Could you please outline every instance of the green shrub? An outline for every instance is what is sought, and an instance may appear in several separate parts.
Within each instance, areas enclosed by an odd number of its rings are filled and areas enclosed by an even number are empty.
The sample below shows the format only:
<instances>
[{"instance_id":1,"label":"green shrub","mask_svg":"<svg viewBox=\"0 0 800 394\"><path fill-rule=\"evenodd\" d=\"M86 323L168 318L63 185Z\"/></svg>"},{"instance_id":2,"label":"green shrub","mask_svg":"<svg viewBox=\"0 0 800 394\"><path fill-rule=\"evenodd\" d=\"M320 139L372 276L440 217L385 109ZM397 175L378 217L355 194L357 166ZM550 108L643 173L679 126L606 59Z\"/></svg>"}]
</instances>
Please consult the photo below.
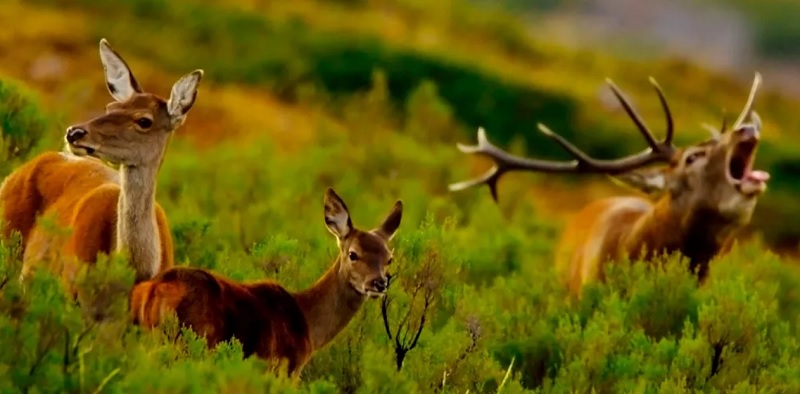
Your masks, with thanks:
<instances>
[{"instance_id":1,"label":"green shrub","mask_svg":"<svg viewBox=\"0 0 800 394\"><path fill-rule=\"evenodd\" d=\"M41 139L49 127L49 123L39 106L38 99L24 87L15 81L0 79L0 133L2 137L0 149L1 160L5 162L27 155ZM3 168L3 174L9 173L10 169Z\"/></svg>"}]
</instances>

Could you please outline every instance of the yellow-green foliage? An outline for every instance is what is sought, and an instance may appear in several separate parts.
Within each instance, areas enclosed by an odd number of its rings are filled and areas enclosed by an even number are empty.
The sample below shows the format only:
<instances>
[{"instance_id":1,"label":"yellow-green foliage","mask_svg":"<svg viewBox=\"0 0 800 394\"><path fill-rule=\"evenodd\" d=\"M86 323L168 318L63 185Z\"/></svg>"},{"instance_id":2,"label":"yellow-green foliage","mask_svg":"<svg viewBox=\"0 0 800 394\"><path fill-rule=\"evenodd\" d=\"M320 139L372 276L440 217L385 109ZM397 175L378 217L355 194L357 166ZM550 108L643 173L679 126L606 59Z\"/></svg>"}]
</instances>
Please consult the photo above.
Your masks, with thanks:
<instances>
[{"instance_id":1,"label":"yellow-green foliage","mask_svg":"<svg viewBox=\"0 0 800 394\"><path fill-rule=\"evenodd\" d=\"M236 280L275 279L294 291L310 285L327 269L336 252L335 241L323 226L322 198L325 187L334 187L349 205L355 223L368 228L398 197L404 201L403 222L395 240L391 283L386 300L370 300L347 328L326 348L315 355L297 384L266 372L266 363L254 358L244 359L237 341L212 349L173 321L152 333L129 325L126 297L133 275L118 255L101 261L80 279L78 304L67 299L55 277L41 270L23 290L18 280L20 264L6 243L0 252L0 392L238 393L271 392L321 393L608 392L800 392L800 269L768 252L758 237L712 265L709 281L700 289L677 256L666 259L662 269L640 263L612 267L606 284L589 285L581 302L571 303L553 268L552 250L562 227L529 201L529 186L519 177L502 185L499 208L483 190L450 194L445 185L475 174L470 162L453 145L474 137L474 127L483 123L495 141L511 142L517 135L532 136L534 123L543 119L596 154L614 155L640 146L625 116L597 109L596 95L605 72L627 83L648 116L660 116L654 94L620 62L590 53L570 53L528 40L505 15L479 12L457 1L239 1L229 4L197 0L163 1L36 0L40 7L55 5L89 14L94 38L105 35L123 53L136 53L153 67L179 73L198 67L206 69L209 86L251 85L270 92L285 102L326 116L312 123L314 142L285 152L267 130L254 129L245 143L229 138L201 152L179 134L170 146L158 179L158 200L169 216L177 264L208 268ZM671 96L683 97L673 107L684 128L689 121L718 121L717 108L739 106L747 88L678 62L650 65ZM789 181L799 144L766 139L763 151L777 185L757 216L783 219L770 240L793 234L797 226L785 216L799 210ZM776 96L764 96L766 124L792 135L791 103ZM424 26L440 45L383 28L379 14L391 8L405 23ZM545 155L561 154L532 138L525 145ZM201 87L198 103L217 99Z\"/></svg>"}]
</instances>

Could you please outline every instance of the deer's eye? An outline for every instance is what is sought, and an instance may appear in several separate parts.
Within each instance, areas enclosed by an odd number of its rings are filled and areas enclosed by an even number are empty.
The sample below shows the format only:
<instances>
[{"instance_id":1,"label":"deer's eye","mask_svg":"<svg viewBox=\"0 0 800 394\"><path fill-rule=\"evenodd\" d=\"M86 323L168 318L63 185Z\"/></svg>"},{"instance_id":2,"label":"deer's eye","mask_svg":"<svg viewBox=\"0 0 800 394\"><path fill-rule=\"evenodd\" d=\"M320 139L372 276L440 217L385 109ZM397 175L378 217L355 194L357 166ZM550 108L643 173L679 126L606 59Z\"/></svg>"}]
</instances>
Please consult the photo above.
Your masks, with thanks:
<instances>
[{"instance_id":1,"label":"deer's eye","mask_svg":"<svg viewBox=\"0 0 800 394\"><path fill-rule=\"evenodd\" d=\"M136 122L138 126L144 129L149 129L152 125L152 120L148 118L144 117L140 118L136 121Z\"/></svg>"},{"instance_id":2,"label":"deer's eye","mask_svg":"<svg viewBox=\"0 0 800 394\"><path fill-rule=\"evenodd\" d=\"M393 261L393 258L390 258L387 263L387 265L391 265Z\"/></svg>"},{"instance_id":3,"label":"deer's eye","mask_svg":"<svg viewBox=\"0 0 800 394\"><path fill-rule=\"evenodd\" d=\"M686 165L690 165L698 159L704 156L706 154L703 152L696 152L691 154L686 157L685 162Z\"/></svg>"},{"instance_id":4,"label":"deer's eye","mask_svg":"<svg viewBox=\"0 0 800 394\"><path fill-rule=\"evenodd\" d=\"M348 256L351 261L355 261L358 260L358 255L354 252L350 251Z\"/></svg>"}]
</instances>

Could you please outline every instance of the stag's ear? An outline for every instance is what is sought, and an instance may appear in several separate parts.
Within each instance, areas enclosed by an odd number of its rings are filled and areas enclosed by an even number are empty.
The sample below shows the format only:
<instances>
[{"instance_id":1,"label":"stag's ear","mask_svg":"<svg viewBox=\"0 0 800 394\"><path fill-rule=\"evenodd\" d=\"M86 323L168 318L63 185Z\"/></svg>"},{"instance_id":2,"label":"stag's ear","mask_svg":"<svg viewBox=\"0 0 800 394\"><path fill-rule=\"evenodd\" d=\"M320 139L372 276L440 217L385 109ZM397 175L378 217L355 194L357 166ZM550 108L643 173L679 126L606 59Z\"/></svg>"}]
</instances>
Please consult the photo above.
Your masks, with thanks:
<instances>
[{"instance_id":1,"label":"stag's ear","mask_svg":"<svg viewBox=\"0 0 800 394\"><path fill-rule=\"evenodd\" d=\"M324 199L324 215L325 223L329 231L341 241L351 232L353 228L348 208L344 202L335 192L332 188L327 188Z\"/></svg>"},{"instance_id":2,"label":"stag's ear","mask_svg":"<svg viewBox=\"0 0 800 394\"><path fill-rule=\"evenodd\" d=\"M104 70L107 87L110 93L114 99L120 102L124 102L136 93L141 93L143 92L130 69L122 57L113 50L105 38L102 38L99 44L99 51Z\"/></svg>"},{"instance_id":3,"label":"stag's ear","mask_svg":"<svg viewBox=\"0 0 800 394\"><path fill-rule=\"evenodd\" d=\"M184 120L186 115L192 107L195 102L199 83L203 76L204 72L201 68L184 76L173 85L167 105L168 112L170 116L173 127L179 126Z\"/></svg>"},{"instance_id":4,"label":"stag's ear","mask_svg":"<svg viewBox=\"0 0 800 394\"><path fill-rule=\"evenodd\" d=\"M610 177L614 182L624 187L638 191L654 197L662 195L667 189L667 168L655 168L653 169L644 169L632 171Z\"/></svg>"},{"instance_id":5,"label":"stag's ear","mask_svg":"<svg viewBox=\"0 0 800 394\"><path fill-rule=\"evenodd\" d=\"M382 224L377 228L373 232L382 238L387 241L391 240L400 225L402 217L403 205L402 201L398 200L393 206Z\"/></svg>"}]
</instances>

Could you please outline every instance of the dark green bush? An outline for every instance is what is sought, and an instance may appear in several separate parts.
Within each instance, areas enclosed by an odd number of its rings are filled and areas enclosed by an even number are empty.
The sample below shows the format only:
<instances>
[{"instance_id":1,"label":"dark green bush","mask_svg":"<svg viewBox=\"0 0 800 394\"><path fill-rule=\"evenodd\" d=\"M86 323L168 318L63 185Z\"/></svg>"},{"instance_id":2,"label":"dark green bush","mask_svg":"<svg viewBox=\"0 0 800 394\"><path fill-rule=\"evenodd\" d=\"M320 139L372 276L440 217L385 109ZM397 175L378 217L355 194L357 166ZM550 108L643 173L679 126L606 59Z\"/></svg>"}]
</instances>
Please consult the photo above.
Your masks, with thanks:
<instances>
[{"instance_id":1,"label":"dark green bush","mask_svg":"<svg viewBox=\"0 0 800 394\"><path fill-rule=\"evenodd\" d=\"M2 161L7 161L27 155L35 145L42 138L49 126L47 119L40 108L37 98L20 84L14 81L0 79L0 133L2 137Z\"/></svg>"}]
</instances>

